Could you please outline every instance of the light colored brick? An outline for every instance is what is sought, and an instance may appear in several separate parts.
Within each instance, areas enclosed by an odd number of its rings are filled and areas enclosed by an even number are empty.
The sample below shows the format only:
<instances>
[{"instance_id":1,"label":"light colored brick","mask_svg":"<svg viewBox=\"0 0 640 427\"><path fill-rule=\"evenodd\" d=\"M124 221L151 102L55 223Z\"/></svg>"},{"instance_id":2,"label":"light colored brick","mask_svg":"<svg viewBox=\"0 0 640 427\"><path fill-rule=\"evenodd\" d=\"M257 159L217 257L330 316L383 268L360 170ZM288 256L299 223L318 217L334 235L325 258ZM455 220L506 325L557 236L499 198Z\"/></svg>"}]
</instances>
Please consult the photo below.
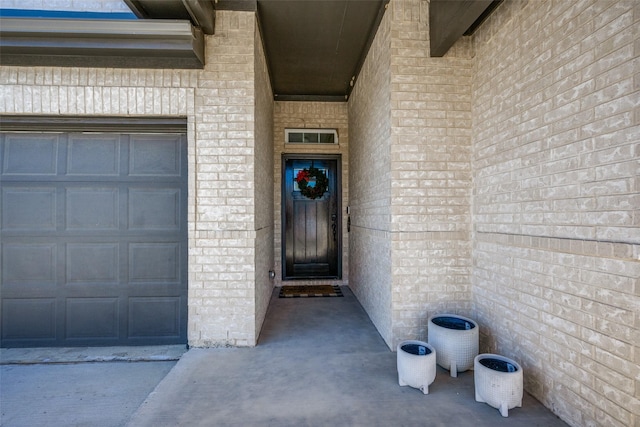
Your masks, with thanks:
<instances>
[{"instance_id":1,"label":"light colored brick","mask_svg":"<svg viewBox=\"0 0 640 427\"><path fill-rule=\"evenodd\" d=\"M554 287L526 313L553 326L550 346L559 357L574 345L584 356L606 358L610 366L619 362L625 371L619 383L594 390L595 383L575 375L571 393L562 398L554 389L537 388L539 400L552 401L557 413L572 424L629 425L634 422L621 403L628 404L629 384L624 375L630 375L635 355L630 345L637 338L634 312L638 307L637 295L632 295L637 277L629 268L637 236L632 206L637 206L633 177L640 171L632 146L638 135L631 109L638 105L632 64L637 61L632 34L632 0L605 2L565 2L550 9L551 2L529 2L523 10L515 3L503 4L479 30L475 38L474 114L477 118L474 134L474 225L487 241L499 241L496 231L534 235L538 246L555 254L541 260L547 280L529 267L532 253L517 258L512 270L509 264L496 264L501 252L476 242L474 254L474 300L480 313L495 311L493 300L504 302L488 290L495 288L490 282L500 279L506 296L522 282L529 291L538 287ZM511 97L516 86L526 94L512 112L491 109L492 101L503 102ZM511 145L511 125L526 133L518 142L540 143L529 155L519 147L502 151ZM508 77L496 72L494 65L507 62L513 58L521 72ZM501 15L518 16L522 25L514 31L497 25ZM513 57L509 46L515 36L527 44L518 57ZM529 339L517 341L517 348L533 350L538 347ZM500 169L512 172L520 186L508 185L509 178L500 173ZM607 404L599 402L598 393L617 397ZM596 268L592 255L611 262ZM534 240L514 239L513 243L527 247ZM594 412L584 415L585 401L597 408ZM541 115L552 127L546 128L536 121ZM544 28L544 37L530 37ZM555 301L550 308L544 305L546 299ZM510 252L517 248L511 244L504 247ZM620 243L598 242L599 238ZM511 160L522 159L521 166Z\"/></svg>"}]
</instances>

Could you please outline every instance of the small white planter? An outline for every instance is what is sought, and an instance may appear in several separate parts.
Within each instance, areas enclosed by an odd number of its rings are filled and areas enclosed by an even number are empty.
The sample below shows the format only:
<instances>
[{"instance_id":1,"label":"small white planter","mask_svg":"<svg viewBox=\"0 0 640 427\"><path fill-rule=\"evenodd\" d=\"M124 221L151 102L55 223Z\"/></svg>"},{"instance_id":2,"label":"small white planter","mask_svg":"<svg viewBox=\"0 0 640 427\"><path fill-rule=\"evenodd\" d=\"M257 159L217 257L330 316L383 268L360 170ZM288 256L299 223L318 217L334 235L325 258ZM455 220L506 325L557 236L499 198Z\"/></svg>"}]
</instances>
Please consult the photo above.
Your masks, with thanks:
<instances>
[{"instance_id":1,"label":"small white planter","mask_svg":"<svg viewBox=\"0 0 640 427\"><path fill-rule=\"evenodd\" d=\"M428 342L436 349L437 355L437 364L445 369L449 370L452 377L457 377L457 373L472 369L474 365L474 358L478 355L479 349L479 328L474 320L455 314L441 314L430 317L428 325Z\"/></svg>"},{"instance_id":2,"label":"small white planter","mask_svg":"<svg viewBox=\"0 0 640 427\"><path fill-rule=\"evenodd\" d=\"M435 350L432 346L425 342L414 340L408 340L400 343L397 348L397 359L398 381L400 386L409 386L420 389L424 394L428 394L428 388L430 384L434 382L436 375L436 354Z\"/></svg>"},{"instance_id":3,"label":"small white planter","mask_svg":"<svg viewBox=\"0 0 640 427\"><path fill-rule=\"evenodd\" d=\"M523 371L520 365L516 362L506 357L494 354L479 354L474 361L475 401L486 403L491 406L498 409L503 417L508 417L508 410L513 408L522 406L523 392Z\"/></svg>"}]
</instances>

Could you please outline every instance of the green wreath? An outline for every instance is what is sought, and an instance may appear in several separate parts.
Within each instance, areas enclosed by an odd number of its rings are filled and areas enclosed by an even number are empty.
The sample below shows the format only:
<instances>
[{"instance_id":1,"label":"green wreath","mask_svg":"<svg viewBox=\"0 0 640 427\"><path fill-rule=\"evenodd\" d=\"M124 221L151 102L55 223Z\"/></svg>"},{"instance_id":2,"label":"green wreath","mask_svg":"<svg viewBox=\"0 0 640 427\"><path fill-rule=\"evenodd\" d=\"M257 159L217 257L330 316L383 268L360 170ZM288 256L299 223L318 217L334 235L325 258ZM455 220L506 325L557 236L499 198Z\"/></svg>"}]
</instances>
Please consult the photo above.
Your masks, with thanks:
<instances>
[{"instance_id":1,"label":"green wreath","mask_svg":"<svg viewBox=\"0 0 640 427\"><path fill-rule=\"evenodd\" d=\"M327 189L328 185L328 179L324 172L312 166L309 168L300 170L297 174L295 179L302 195L311 199L315 199L323 196ZM314 181L316 185L308 185Z\"/></svg>"}]
</instances>

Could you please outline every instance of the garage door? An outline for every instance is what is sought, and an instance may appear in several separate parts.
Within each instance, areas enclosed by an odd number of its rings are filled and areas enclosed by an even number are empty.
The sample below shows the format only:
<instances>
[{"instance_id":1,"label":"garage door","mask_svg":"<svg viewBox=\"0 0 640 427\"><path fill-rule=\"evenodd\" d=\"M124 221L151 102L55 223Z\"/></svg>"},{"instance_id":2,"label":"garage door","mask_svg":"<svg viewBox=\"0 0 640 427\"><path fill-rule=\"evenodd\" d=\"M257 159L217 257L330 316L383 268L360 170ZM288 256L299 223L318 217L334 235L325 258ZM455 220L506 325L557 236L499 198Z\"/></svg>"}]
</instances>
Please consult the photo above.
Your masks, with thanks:
<instances>
[{"instance_id":1,"label":"garage door","mask_svg":"<svg viewBox=\"0 0 640 427\"><path fill-rule=\"evenodd\" d=\"M1 183L1 313L2 347L33 346L140 345L186 343L187 316L186 139L183 133L4 132L0 135Z\"/></svg>"}]
</instances>

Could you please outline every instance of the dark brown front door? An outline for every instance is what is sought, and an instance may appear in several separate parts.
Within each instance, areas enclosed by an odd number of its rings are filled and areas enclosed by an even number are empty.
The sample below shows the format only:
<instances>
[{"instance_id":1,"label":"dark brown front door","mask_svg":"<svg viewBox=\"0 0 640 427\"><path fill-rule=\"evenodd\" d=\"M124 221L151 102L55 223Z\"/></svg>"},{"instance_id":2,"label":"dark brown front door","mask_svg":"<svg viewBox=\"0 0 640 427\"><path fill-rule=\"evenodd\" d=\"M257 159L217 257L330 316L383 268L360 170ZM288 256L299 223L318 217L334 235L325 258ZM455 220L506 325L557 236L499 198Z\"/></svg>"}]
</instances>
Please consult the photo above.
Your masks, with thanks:
<instances>
[{"instance_id":1,"label":"dark brown front door","mask_svg":"<svg viewBox=\"0 0 640 427\"><path fill-rule=\"evenodd\" d=\"M340 156L306 156L284 155L283 160L283 257L283 279L304 279L341 278L341 231ZM325 174L328 180L327 189L322 196L315 198L307 197L302 193L296 180L299 172L313 167Z\"/></svg>"}]
</instances>

